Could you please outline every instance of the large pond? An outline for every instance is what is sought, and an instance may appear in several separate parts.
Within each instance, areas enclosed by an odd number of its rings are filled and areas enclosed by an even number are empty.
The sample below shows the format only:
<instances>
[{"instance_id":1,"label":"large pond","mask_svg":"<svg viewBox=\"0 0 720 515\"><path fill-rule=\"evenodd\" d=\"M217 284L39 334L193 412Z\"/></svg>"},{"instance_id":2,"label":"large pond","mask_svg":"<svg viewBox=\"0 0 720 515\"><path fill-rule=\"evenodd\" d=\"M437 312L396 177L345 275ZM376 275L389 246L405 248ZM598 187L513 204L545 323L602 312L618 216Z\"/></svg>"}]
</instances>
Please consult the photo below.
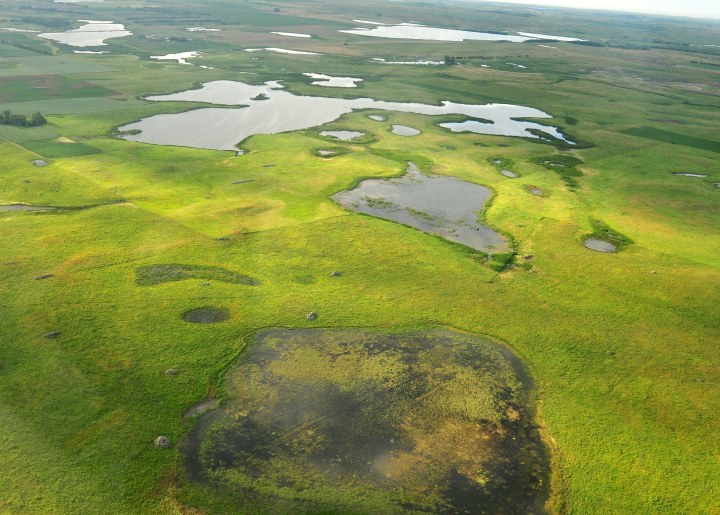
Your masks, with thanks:
<instances>
[{"instance_id":1,"label":"large pond","mask_svg":"<svg viewBox=\"0 0 720 515\"><path fill-rule=\"evenodd\" d=\"M339 32L356 35L395 39L435 41L450 41L459 42L468 40L511 42L522 42L535 40L582 41L577 38L520 32L513 34L504 34L431 27L415 23L388 24L359 20L352 20L359 23L372 25L372 28L362 27L346 30L340 30Z\"/></svg>"},{"instance_id":2,"label":"large pond","mask_svg":"<svg viewBox=\"0 0 720 515\"><path fill-rule=\"evenodd\" d=\"M252 85L235 81L213 81L203 84L200 88L172 94L146 97L152 101L174 101L201 102L226 106L248 106L240 108L217 107L196 109L176 114L160 114L120 127L119 131L132 132L122 135L125 140L156 144L223 150L236 150L236 144L255 134L271 134L315 127L337 120L341 116L355 110L366 109L413 113L435 116L458 114L490 121L486 123L464 124L461 130L483 134L537 138L529 129L542 131L558 139L565 139L557 128L525 120L529 118L547 119L551 116L535 108L506 104L473 105L444 101L439 105L380 101L369 98L350 99L297 95L283 89L277 81L270 81L262 85ZM452 123L447 125L452 129L457 130Z\"/></svg>"},{"instance_id":3,"label":"large pond","mask_svg":"<svg viewBox=\"0 0 720 515\"><path fill-rule=\"evenodd\" d=\"M390 179L372 179L363 181L354 189L336 194L333 199L347 209L404 224L427 233L438 235L448 240L462 244L489 254L509 252L509 246L505 238L497 232L478 222L478 214L491 195L491 191L483 186L466 182L456 178L441 176L429 176L421 174L415 164L409 163L406 174L400 178Z\"/></svg>"},{"instance_id":4,"label":"large pond","mask_svg":"<svg viewBox=\"0 0 720 515\"><path fill-rule=\"evenodd\" d=\"M305 330L271 329L260 333L225 379L226 403L219 409L205 414L181 448L191 485L201 483L202 499L210 496L227 510L248 513L541 513L548 493L548 453L541 441L529 395L533 384L522 363L508 348L483 337L445 329L387 333L371 330Z\"/></svg>"},{"instance_id":5,"label":"large pond","mask_svg":"<svg viewBox=\"0 0 720 515\"><path fill-rule=\"evenodd\" d=\"M62 33L42 33L37 36L71 46L78 47L83 47L104 46L107 39L128 36L133 33L126 30L124 25L109 21L77 20L86 23L86 24L76 29L67 31Z\"/></svg>"}]
</instances>

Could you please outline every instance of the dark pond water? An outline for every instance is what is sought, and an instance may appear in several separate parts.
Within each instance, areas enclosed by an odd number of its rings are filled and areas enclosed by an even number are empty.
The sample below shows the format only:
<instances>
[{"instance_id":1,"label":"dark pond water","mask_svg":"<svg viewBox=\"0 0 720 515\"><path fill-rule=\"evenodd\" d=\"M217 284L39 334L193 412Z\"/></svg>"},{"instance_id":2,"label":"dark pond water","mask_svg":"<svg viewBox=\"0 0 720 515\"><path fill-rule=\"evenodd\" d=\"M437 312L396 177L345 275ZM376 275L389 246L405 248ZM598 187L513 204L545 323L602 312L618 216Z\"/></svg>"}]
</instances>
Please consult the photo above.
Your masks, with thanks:
<instances>
[{"instance_id":1,"label":"dark pond water","mask_svg":"<svg viewBox=\"0 0 720 515\"><path fill-rule=\"evenodd\" d=\"M206 483L216 499L224 499L245 513L266 512L270 505L274 513L398 513L412 511L435 513L542 513L548 485L548 461L528 399L533 384L521 362L508 348L479 336L447 330L385 333L368 330L300 330L274 329L261 332L226 378L227 401L221 408L205 415L181 447L190 481Z\"/></svg>"},{"instance_id":2,"label":"dark pond water","mask_svg":"<svg viewBox=\"0 0 720 515\"><path fill-rule=\"evenodd\" d=\"M429 176L421 174L414 163L409 163L406 174L400 178L390 179L372 179L361 182L355 189L336 194L333 199L347 209L398 222L490 254L507 252L510 248L505 238L497 232L478 222L478 214L491 194L490 190L483 186L444 176Z\"/></svg>"}]
</instances>

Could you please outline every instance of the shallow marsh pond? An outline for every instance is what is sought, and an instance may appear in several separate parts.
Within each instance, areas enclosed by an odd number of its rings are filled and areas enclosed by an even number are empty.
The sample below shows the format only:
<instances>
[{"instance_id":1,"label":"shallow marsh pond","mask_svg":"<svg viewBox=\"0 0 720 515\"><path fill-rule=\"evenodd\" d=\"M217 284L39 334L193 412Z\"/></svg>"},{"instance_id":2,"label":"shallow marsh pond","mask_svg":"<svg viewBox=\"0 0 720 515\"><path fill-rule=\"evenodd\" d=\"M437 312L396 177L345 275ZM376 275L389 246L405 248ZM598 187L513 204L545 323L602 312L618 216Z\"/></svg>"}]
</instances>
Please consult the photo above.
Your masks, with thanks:
<instances>
[{"instance_id":1,"label":"shallow marsh pond","mask_svg":"<svg viewBox=\"0 0 720 515\"><path fill-rule=\"evenodd\" d=\"M491 191L486 187L445 176L429 176L421 174L416 165L409 162L406 174L400 178L388 179L372 179L363 181L354 189L336 194L333 199L347 209L404 224L427 233L439 235L448 240L462 244L489 254L509 252L509 245L503 236L486 226L478 222L478 214L491 195Z\"/></svg>"},{"instance_id":2,"label":"shallow marsh pond","mask_svg":"<svg viewBox=\"0 0 720 515\"><path fill-rule=\"evenodd\" d=\"M261 332L226 377L227 402L218 410L205 414L182 447L189 479L213 490L213 495L250 514L255 509L276 513L542 513L547 494L548 476L547 452L541 441L529 397L533 385L522 363L507 347L479 336L445 329L386 333L370 330L269 329Z\"/></svg>"}]
</instances>

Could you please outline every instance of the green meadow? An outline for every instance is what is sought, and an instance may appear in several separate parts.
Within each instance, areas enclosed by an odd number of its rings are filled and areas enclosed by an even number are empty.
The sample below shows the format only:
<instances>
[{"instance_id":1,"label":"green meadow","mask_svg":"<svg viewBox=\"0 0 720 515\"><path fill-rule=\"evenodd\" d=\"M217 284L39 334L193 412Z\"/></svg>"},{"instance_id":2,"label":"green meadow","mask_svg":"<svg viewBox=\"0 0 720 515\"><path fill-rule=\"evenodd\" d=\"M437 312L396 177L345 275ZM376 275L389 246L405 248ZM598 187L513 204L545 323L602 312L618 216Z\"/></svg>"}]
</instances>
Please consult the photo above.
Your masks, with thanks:
<instances>
[{"instance_id":1,"label":"green meadow","mask_svg":"<svg viewBox=\"0 0 720 515\"><path fill-rule=\"evenodd\" d=\"M209 396L239 410L228 377L267 328L384 331L395 335L447 328L508 345L533 377L529 406L549 456L548 513L720 513L720 357L720 160L719 111L720 49L701 46L717 44L718 22L472 3L290 2L207 0L118 1L48 4L48 8L29 10L21 0L0 0L0 27L56 32L77 27L80 18L124 22L134 35L108 40L103 55L73 54L73 48L26 33L0 31L0 109L27 115L40 110L49 124L32 128L0 126L0 206L19 204L73 208L38 212L0 211L0 513L234 513L243 510L211 481L197 481L187 473L184 446L199 422L182 414ZM134 143L116 137L117 127L157 114L170 114L207 106L199 103L146 101L145 96L191 89L211 80L234 80L254 84L277 79L294 94L425 103L509 103L541 109L553 118L534 121L557 127L580 145L574 147L537 139L450 132L436 125L446 118L377 110L353 112L319 128L252 137L238 144L245 153ZM504 267L483 254L400 224L346 211L330 198L368 178L401 177L411 160L423 171L487 186L493 194L478 219L510 239L514 256ZM596 44L407 41L358 36L337 32L357 26L353 19L499 32L520 31L585 38ZM356 90L312 86L306 72L364 78ZM187 311L209 306L230 312L228 321L193 325L182 318ZM211 68L151 60L151 55L201 50L190 62ZM366 134L359 142L329 141L318 130L355 130ZM582 246L590 234L618 244L618 253L599 253ZM374 61L442 60L453 55L459 64L434 66L382 64ZM353 502L356 491L332 492L334 506L378 506ZM260 47L284 47L323 55L294 55L242 51ZM418 128L422 134L408 138L390 133L393 123ZM278 37L270 31L309 33L313 38ZM157 435L169 437L170 449L154 446ZM197 26L223 29L217 32L187 32ZM505 168L520 175L511 179L499 173ZM303 366L321 362L312 355Z\"/></svg>"}]
</instances>

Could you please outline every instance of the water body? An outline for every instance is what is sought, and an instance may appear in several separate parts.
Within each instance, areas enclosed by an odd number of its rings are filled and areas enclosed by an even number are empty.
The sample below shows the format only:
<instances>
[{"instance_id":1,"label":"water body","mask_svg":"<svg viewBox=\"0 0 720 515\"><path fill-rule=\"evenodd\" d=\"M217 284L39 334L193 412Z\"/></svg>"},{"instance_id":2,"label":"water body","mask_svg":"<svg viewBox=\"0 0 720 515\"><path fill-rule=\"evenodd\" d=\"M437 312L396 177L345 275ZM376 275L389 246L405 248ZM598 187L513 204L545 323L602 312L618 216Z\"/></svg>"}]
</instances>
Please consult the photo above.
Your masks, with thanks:
<instances>
[{"instance_id":1,"label":"water body","mask_svg":"<svg viewBox=\"0 0 720 515\"><path fill-rule=\"evenodd\" d=\"M170 60L175 61L179 64L189 65L193 64L187 61L187 59L199 57L200 53L196 51L187 51L189 52L184 52L164 55L160 56L151 56L150 59L163 60Z\"/></svg>"},{"instance_id":2,"label":"water body","mask_svg":"<svg viewBox=\"0 0 720 515\"><path fill-rule=\"evenodd\" d=\"M371 28L358 28L347 30L339 30L339 32L355 35L396 39L435 41L450 41L459 42L467 40L515 42L524 42L535 38L516 35L509 35L470 31L430 27L412 23L403 23L396 25L375 25Z\"/></svg>"},{"instance_id":3,"label":"water body","mask_svg":"<svg viewBox=\"0 0 720 515\"><path fill-rule=\"evenodd\" d=\"M293 55L323 55L315 52L300 51L281 48L273 47L266 47L264 48L253 48L245 49L246 52L253 52L266 51L276 53L288 54Z\"/></svg>"},{"instance_id":4,"label":"water body","mask_svg":"<svg viewBox=\"0 0 720 515\"><path fill-rule=\"evenodd\" d=\"M351 141L360 137L364 135L365 133L357 131L339 130L337 131L321 131L319 134L322 136L329 136L341 141Z\"/></svg>"},{"instance_id":5,"label":"water body","mask_svg":"<svg viewBox=\"0 0 720 515\"><path fill-rule=\"evenodd\" d=\"M520 176L519 175L512 171L503 169L503 170L500 171L501 175L502 175L508 178L517 178Z\"/></svg>"},{"instance_id":6,"label":"water body","mask_svg":"<svg viewBox=\"0 0 720 515\"><path fill-rule=\"evenodd\" d=\"M222 29L215 28L195 27L190 27L185 29L190 32L218 32L222 30Z\"/></svg>"},{"instance_id":7,"label":"water body","mask_svg":"<svg viewBox=\"0 0 720 515\"><path fill-rule=\"evenodd\" d=\"M708 177L708 174L688 173L680 173L674 173L674 175L678 176L691 177L700 178L704 178Z\"/></svg>"},{"instance_id":8,"label":"water body","mask_svg":"<svg viewBox=\"0 0 720 515\"><path fill-rule=\"evenodd\" d=\"M0 211L52 211L58 208L46 206L36 206L24 204L11 204L9 205L0 205Z\"/></svg>"},{"instance_id":9,"label":"water body","mask_svg":"<svg viewBox=\"0 0 720 515\"><path fill-rule=\"evenodd\" d=\"M304 38L310 38L313 37L309 34L300 33L284 32L271 32L271 34L272 34L289 37Z\"/></svg>"},{"instance_id":10,"label":"water body","mask_svg":"<svg viewBox=\"0 0 720 515\"><path fill-rule=\"evenodd\" d=\"M380 63L384 64L395 65L423 65L432 66L443 65L444 61L421 60L409 61L388 61L383 58L372 58L371 61Z\"/></svg>"},{"instance_id":11,"label":"water body","mask_svg":"<svg viewBox=\"0 0 720 515\"><path fill-rule=\"evenodd\" d=\"M240 141L257 134L270 134L311 128L331 122L355 110L364 109L413 113L435 116L461 114L474 118L489 119L493 123L468 122L440 124L454 132L472 132L483 134L536 138L528 129L541 130L559 139L565 139L557 128L523 120L527 118L551 118L548 114L533 108L507 104L472 105L444 101L439 105L380 101L369 98L348 99L298 95L288 92L276 81L270 81L262 85L251 85L234 81L214 81L203 84L201 88L167 95L148 96L146 100L202 102L213 104L247 106L242 108L212 108L196 109L180 113L155 115L121 127L120 131L140 131L140 133L121 135L126 140L147 143L234 151Z\"/></svg>"},{"instance_id":12,"label":"water body","mask_svg":"<svg viewBox=\"0 0 720 515\"><path fill-rule=\"evenodd\" d=\"M314 73L303 73L303 75L313 79L319 79L310 84L326 87L349 88L358 88L356 83L364 80L360 78L346 77L338 77Z\"/></svg>"},{"instance_id":13,"label":"water body","mask_svg":"<svg viewBox=\"0 0 720 515\"><path fill-rule=\"evenodd\" d=\"M606 253L611 253L616 252L617 248L615 245L607 241L595 238L588 238L583 241L583 245L587 248L596 251Z\"/></svg>"},{"instance_id":14,"label":"water body","mask_svg":"<svg viewBox=\"0 0 720 515\"><path fill-rule=\"evenodd\" d=\"M490 190L483 186L466 182L456 178L441 176L428 176L421 174L415 164L409 163L405 175L400 178L390 179L373 179L362 181L355 189L336 194L333 199L344 207L353 211L400 223L489 254L509 252L508 241L497 232L478 222L478 215L491 195Z\"/></svg>"},{"instance_id":15,"label":"water body","mask_svg":"<svg viewBox=\"0 0 720 515\"><path fill-rule=\"evenodd\" d=\"M422 132L419 130L408 126L402 125L392 125L392 129L391 132L396 135L408 137L419 135Z\"/></svg>"},{"instance_id":16,"label":"water body","mask_svg":"<svg viewBox=\"0 0 720 515\"><path fill-rule=\"evenodd\" d=\"M542 34L523 32L518 32L521 36L525 36L530 38L547 40L551 40L561 42L573 42L586 41L588 40L578 38L558 36Z\"/></svg>"},{"instance_id":17,"label":"water body","mask_svg":"<svg viewBox=\"0 0 720 515\"><path fill-rule=\"evenodd\" d=\"M383 121L387 121L387 117L382 115L369 115L368 118L374 121L383 122Z\"/></svg>"},{"instance_id":18,"label":"water body","mask_svg":"<svg viewBox=\"0 0 720 515\"><path fill-rule=\"evenodd\" d=\"M451 122L437 124L441 127L448 129L453 132L469 132L479 134L498 135L539 138L538 136L530 133L520 134L518 133L510 134L504 131L503 127L475 120L470 120L462 122ZM576 143L569 140L555 127L542 125L542 124L530 122L526 122L526 129L532 128L543 132L553 137L572 145Z\"/></svg>"},{"instance_id":19,"label":"water body","mask_svg":"<svg viewBox=\"0 0 720 515\"><path fill-rule=\"evenodd\" d=\"M37 33L42 32L37 30L24 29L7 27L3 27L0 29L7 31L13 32L28 33Z\"/></svg>"},{"instance_id":20,"label":"water body","mask_svg":"<svg viewBox=\"0 0 720 515\"><path fill-rule=\"evenodd\" d=\"M523 363L506 347L481 336L445 329L390 333L358 329L269 329L260 332L225 379L226 403L202 417L181 447L189 481L200 482L213 498L241 506L244 513L264 513L270 510L279 513L426 513L450 514L487 513L543 513L549 482L548 453L541 440L530 399L533 383Z\"/></svg>"},{"instance_id":21,"label":"water body","mask_svg":"<svg viewBox=\"0 0 720 515\"><path fill-rule=\"evenodd\" d=\"M128 36L133 33L125 29L124 25L109 21L77 20L87 23L77 29L71 30L61 33L43 33L38 35L38 37L53 40L66 45L77 47L82 47L105 46L104 40Z\"/></svg>"},{"instance_id":22,"label":"water body","mask_svg":"<svg viewBox=\"0 0 720 515\"><path fill-rule=\"evenodd\" d=\"M453 41L458 42L468 40L518 42L522 42L534 40L551 40L563 42L586 41L581 39L568 37L521 32L517 32L516 35L503 34L469 31L453 29L430 27L415 23L404 23L391 25L377 22L360 20L352 20L357 23L372 25L372 28L362 27L349 30L340 30L339 32L358 35L386 38L434 41Z\"/></svg>"}]
</instances>

